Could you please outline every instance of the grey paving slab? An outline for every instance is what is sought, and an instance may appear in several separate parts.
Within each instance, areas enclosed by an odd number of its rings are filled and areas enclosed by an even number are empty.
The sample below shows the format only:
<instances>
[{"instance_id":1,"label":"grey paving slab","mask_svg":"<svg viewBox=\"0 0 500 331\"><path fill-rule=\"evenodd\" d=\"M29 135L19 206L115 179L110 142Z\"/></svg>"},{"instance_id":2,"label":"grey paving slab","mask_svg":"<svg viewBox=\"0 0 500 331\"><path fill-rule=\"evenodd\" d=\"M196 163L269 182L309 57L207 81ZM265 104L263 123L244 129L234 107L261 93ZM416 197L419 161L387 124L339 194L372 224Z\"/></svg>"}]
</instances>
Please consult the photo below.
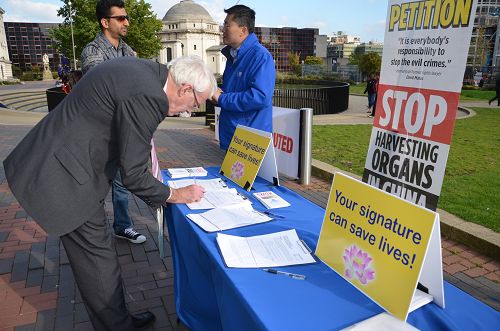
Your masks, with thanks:
<instances>
[{"instance_id":1,"label":"grey paving slab","mask_svg":"<svg viewBox=\"0 0 500 331\"><path fill-rule=\"evenodd\" d=\"M12 268L11 278L11 282L26 280L28 273L28 267L29 255L30 255L29 251L18 251L15 256L14 261Z\"/></svg>"},{"instance_id":2,"label":"grey paving slab","mask_svg":"<svg viewBox=\"0 0 500 331\"><path fill-rule=\"evenodd\" d=\"M41 286L43 281L43 269L39 268L40 269L32 269L28 271L28 273L26 281L26 286L29 287Z\"/></svg>"}]
</instances>

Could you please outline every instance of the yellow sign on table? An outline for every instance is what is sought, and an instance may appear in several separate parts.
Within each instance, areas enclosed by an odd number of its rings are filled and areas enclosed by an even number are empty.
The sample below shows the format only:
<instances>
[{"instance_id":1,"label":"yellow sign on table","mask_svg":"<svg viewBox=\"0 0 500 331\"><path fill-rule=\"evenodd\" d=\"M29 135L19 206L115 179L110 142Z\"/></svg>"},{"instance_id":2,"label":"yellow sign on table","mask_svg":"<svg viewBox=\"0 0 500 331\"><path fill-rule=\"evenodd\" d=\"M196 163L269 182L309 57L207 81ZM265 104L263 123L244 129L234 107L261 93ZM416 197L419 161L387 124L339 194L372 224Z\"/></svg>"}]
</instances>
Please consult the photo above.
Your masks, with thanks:
<instances>
[{"instance_id":1,"label":"yellow sign on table","mask_svg":"<svg viewBox=\"0 0 500 331\"><path fill-rule=\"evenodd\" d=\"M272 134L242 126L238 126L235 131L220 170L222 174L246 190L250 190L262 164L272 140ZM274 172L277 179L276 163L274 159ZM274 157L274 149L272 155Z\"/></svg>"},{"instance_id":2,"label":"yellow sign on table","mask_svg":"<svg viewBox=\"0 0 500 331\"><path fill-rule=\"evenodd\" d=\"M337 172L333 182L316 252L317 256L344 278L397 318L405 321L416 288L431 239L436 240L432 233L440 229L434 226L438 218L436 213L413 204ZM439 281L442 287L442 275Z\"/></svg>"}]
</instances>

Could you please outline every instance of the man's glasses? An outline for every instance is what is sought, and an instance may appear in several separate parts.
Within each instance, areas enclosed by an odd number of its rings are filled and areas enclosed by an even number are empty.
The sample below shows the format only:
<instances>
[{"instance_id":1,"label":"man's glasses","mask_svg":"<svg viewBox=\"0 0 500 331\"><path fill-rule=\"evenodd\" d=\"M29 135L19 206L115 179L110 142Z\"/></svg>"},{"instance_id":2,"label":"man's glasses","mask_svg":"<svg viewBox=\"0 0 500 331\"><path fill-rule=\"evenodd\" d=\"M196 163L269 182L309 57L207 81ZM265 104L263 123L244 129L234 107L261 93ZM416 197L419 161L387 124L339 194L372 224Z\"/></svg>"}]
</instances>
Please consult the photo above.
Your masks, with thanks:
<instances>
[{"instance_id":1,"label":"man's glasses","mask_svg":"<svg viewBox=\"0 0 500 331\"><path fill-rule=\"evenodd\" d=\"M200 106L199 102L198 102L194 88L192 90L194 98L195 104L193 107L193 110L199 110Z\"/></svg>"},{"instance_id":2,"label":"man's glasses","mask_svg":"<svg viewBox=\"0 0 500 331\"><path fill-rule=\"evenodd\" d=\"M112 18L115 19L120 22L122 22L126 20L130 22L130 17L127 15L118 15L114 16L110 16L104 17L108 19Z\"/></svg>"}]
</instances>

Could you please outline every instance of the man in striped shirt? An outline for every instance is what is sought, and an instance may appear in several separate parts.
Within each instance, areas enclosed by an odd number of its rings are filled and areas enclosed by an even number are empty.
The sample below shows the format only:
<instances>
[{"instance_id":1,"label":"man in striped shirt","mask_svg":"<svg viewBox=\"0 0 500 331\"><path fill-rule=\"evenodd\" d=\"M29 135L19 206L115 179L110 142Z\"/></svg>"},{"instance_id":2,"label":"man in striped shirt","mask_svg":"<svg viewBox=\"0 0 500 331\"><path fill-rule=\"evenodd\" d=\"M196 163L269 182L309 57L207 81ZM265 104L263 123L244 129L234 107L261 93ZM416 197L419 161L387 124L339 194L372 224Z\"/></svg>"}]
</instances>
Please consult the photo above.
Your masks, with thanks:
<instances>
[{"instance_id":1,"label":"man in striped shirt","mask_svg":"<svg viewBox=\"0 0 500 331\"><path fill-rule=\"evenodd\" d=\"M81 57L81 69L84 74L93 67L107 60L118 57L127 56L134 56L135 54L131 47L126 44L122 39L128 32L128 27L130 22L122 0L100 0L96 6L96 15L100 25L101 31L92 42L87 45L82 52Z\"/></svg>"},{"instance_id":2,"label":"man in striped shirt","mask_svg":"<svg viewBox=\"0 0 500 331\"><path fill-rule=\"evenodd\" d=\"M127 35L129 23L129 18L126 12L123 0L99 0L96 6L96 14L101 30L93 41L88 44L81 53L81 68L84 75L87 72L93 67L103 62L114 58L126 56L135 56L135 52L121 39ZM113 229L117 238L125 239L133 243L139 244L146 241L146 237L134 229L128 210L128 204L129 192L122 184L120 171L119 170L112 184L112 198L114 213L114 218Z\"/></svg>"}]
</instances>

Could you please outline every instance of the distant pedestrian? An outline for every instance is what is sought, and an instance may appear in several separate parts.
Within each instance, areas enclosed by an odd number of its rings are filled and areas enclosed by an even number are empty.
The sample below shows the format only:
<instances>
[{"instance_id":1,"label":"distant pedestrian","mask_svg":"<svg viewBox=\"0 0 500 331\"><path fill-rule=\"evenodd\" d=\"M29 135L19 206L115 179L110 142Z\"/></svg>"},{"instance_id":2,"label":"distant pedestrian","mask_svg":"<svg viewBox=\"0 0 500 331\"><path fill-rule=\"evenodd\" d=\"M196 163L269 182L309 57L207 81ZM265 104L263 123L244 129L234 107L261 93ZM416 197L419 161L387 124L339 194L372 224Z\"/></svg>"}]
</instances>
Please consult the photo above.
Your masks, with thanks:
<instances>
[{"instance_id":1,"label":"distant pedestrian","mask_svg":"<svg viewBox=\"0 0 500 331\"><path fill-rule=\"evenodd\" d=\"M367 112L371 113L374 106L376 95L376 88L377 82L374 73L370 73L369 78L367 81L367 84L365 89L363 93L368 93L368 110Z\"/></svg>"},{"instance_id":2,"label":"distant pedestrian","mask_svg":"<svg viewBox=\"0 0 500 331\"><path fill-rule=\"evenodd\" d=\"M486 75L483 75L480 80L478 84L478 87L481 88L484 86L485 81L487 77Z\"/></svg>"},{"instance_id":3,"label":"distant pedestrian","mask_svg":"<svg viewBox=\"0 0 500 331\"><path fill-rule=\"evenodd\" d=\"M495 89L496 93L494 97L493 98L489 100L489 106L495 100L497 100L497 106L499 106L500 108L500 73L498 72L497 71L496 78Z\"/></svg>"},{"instance_id":4,"label":"distant pedestrian","mask_svg":"<svg viewBox=\"0 0 500 331\"><path fill-rule=\"evenodd\" d=\"M57 73L58 73L59 80L62 80L63 79L63 75L64 73L63 68L61 64L59 64L57 69Z\"/></svg>"},{"instance_id":5,"label":"distant pedestrian","mask_svg":"<svg viewBox=\"0 0 500 331\"><path fill-rule=\"evenodd\" d=\"M380 73L376 73L374 76L375 81L374 86L374 98L373 103L369 117L375 117L377 98L378 90L378 86L380 77Z\"/></svg>"}]
</instances>

